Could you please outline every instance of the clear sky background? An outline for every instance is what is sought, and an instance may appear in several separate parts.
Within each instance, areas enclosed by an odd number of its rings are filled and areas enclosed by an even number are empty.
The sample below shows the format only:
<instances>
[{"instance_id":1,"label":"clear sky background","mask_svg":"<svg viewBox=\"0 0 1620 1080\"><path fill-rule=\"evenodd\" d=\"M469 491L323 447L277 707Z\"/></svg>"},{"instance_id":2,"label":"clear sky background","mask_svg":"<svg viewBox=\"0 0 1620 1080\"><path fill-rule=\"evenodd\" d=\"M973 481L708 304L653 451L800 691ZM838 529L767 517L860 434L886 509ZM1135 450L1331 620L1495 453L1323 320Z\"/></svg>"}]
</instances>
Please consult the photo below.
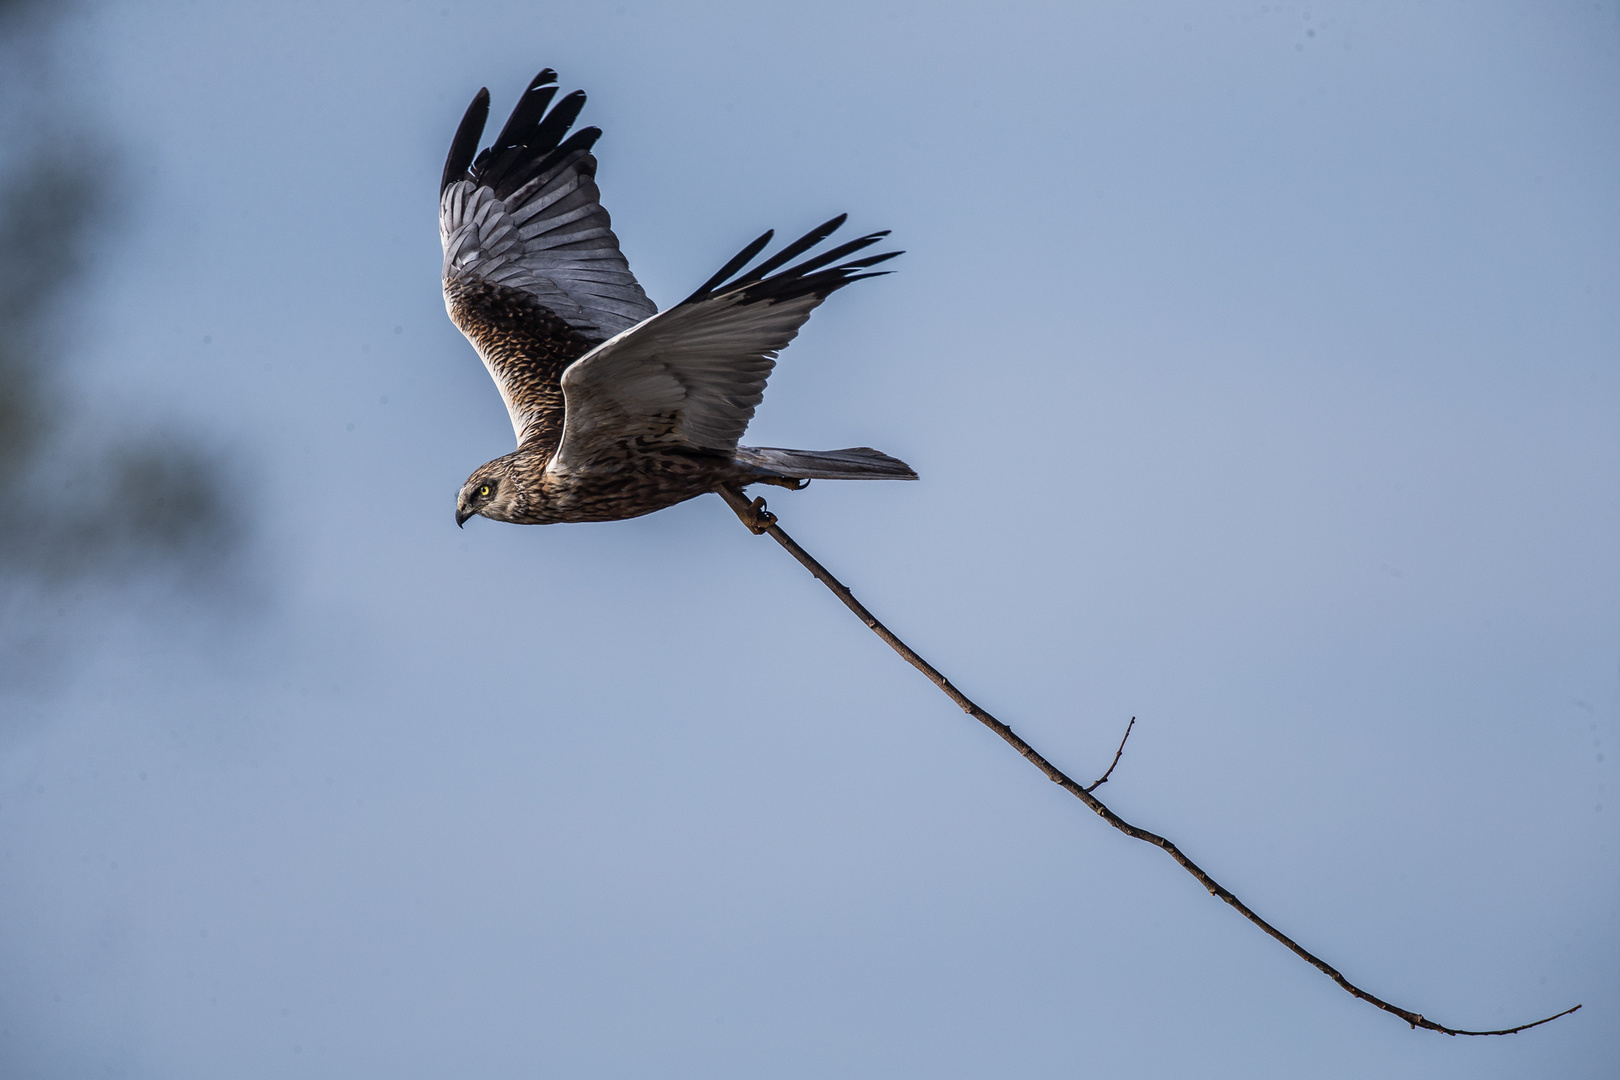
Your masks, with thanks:
<instances>
[{"instance_id":1,"label":"clear sky background","mask_svg":"<svg viewBox=\"0 0 1620 1080\"><path fill-rule=\"evenodd\" d=\"M11 680L0 725L0 1075L23 1078L856 1077L1610 1077L1620 1052L1620 156L1620 11L1602 3L646 4L416 0L241 4L148 1L84 5L54 32L48 94L120 194L89 274L62 311L64 365L88 416L194 435L244 523L226 587L67 588L32 617L56 620L34 678ZM451 521L458 484L512 439L497 392L442 310L436 188L449 138L471 95L487 84L499 120L541 66L589 93L604 199L632 266L656 302L675 303L766 226L791 234L847 210L855 229L893 228L899 272L837 294L785 354L748 439L767 446L879 446L916 466L920 484L819 484L770 496L786 527L951 678L1077 777L1100 774L1130 716L1139 723L1103 796L1125 817L1169 836L1240 896L1367 989L1452 1026L1500 1027L1585 1002L1577 1015L1507 1040L1425 1034L1352 999L1204 892L1163 854L1111 831L907 669L782 552L709 497L630 523L532 528Z\"/></svg>"}]
</instances>

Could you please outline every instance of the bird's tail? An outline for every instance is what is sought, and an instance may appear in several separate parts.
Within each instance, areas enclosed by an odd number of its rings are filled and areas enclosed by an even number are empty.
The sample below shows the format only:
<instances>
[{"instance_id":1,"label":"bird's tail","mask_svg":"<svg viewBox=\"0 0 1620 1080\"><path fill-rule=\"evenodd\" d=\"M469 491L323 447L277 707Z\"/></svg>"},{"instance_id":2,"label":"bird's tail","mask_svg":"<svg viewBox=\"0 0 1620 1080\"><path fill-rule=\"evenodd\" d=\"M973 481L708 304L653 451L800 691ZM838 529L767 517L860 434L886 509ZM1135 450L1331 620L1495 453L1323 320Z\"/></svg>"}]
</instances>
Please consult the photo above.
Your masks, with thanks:
<instances>
[{"instance_id":1,"label":"bird's tail","mask_svg":"<svg viewBox=\"0 0 1620 1080\"><path fill-rule=\"evenodd\" d=\"M761 475L785 479L887 479L914 480L918 478L916 472L903 462L873 449L864 447L827 451L815 451L744 447L740 446L736 448L736 461L760 471Z\"/></svg>"}]
</instances>

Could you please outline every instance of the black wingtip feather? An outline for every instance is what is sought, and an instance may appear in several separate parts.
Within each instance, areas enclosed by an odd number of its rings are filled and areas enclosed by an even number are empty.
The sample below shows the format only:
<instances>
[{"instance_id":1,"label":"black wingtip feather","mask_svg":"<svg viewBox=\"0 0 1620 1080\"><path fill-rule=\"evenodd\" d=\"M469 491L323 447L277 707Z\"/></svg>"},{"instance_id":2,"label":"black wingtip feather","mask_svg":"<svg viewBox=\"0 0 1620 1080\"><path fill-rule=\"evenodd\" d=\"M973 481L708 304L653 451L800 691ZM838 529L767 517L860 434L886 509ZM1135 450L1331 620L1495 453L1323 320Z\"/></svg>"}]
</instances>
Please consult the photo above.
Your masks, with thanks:
<instances>
[{"instance_id":1,"label":"black wingtip feather","mask_svg":"<svg viewBox=\"0 0 1620 1080\"><path fill-rule=\"evenodd\" d=\"M866 268L877 265L904 254L904 250L883 253L844 263L840 268L845 270Z\"/></svg>"},{"instance_id":2,"label":"black wingtip feather","mask_svg":"<svg viewBox=\"0 0 1620 1080\"><path fill-rule=\"evenodd\" d=\"M783 271L784 276L789 275L804 276L819 268L873 244L888 235L888 229L863 236Z\"/></svg>"},{"instance_id":3,"label":"black wingtip feather","mask_svg":"<svg viewBox=\"0 0 1620 1080\"><path fill-rule=\"evenodd\" d=\"M492 145L492 149L498 152L507 148L523 144L525 132L539 123L558 88L554 84L554 79L549 83L541 83L538 79L524 93Z\"/></svg>"},{"instance_id":4,"label":"black wingtip feather","mask_svg":"<svg viewBox=\"0 0 1620 1080\"><path fill-rule=\"evenodd\" d=\"M774 235L774 230L767 230L726 263L722 268L682 303L690 303L703 298L744 266L769 244Z\"/></svg>"},{"instance_id":5,"label":"black wingtip feather","mask_svg":"<svg viewBox=\"0 0 1620 1080\"><path fill-rule=\"evenodd\" d=\"M892 271L856 273L894 258L903 253L898 251L866 256L823 269L889 235L888 229L867 234L775 274L770 274L785 262L805 252L825 239L845 221L847 215L840 215L814 229L739 277L731 278L767 245L772 235L769 231L744 249L681 304L698 302L723 292L728 295L741 294L742 303L787 299L814 294L823 297L855 280L887 274Z\"/></svg>"},{"instance_id":6,"label":"black wingtip feather","mask_svg":"<svg viewBox=\"0 0 1620 1080\"><path fill-rule=\"evenodd\" d=\"M819 243L844 224L848 216L846 212L838 215L809 232L757 266L753 270L733 284L743 284L762 279L771 272Z\"/></svg>"},{"instance_id":7,"label":"black wingtip feather","mask_svg":"<svg viewBox=\"0 0 1620 1080\"><path fill-rule=\"evenodd\" d=\"M441 181L441 193L454 182L465 178L475 158L478 144L488 117L490 98L487 88L482 88L472 101L459 124L450 149Z\"/></svg>"},{"instance_id":8,"label":"black wingtip feather","mask_svg":"<svg viewBox=\"0 0 1620 1080\"><path fill-rule=\"evenodd\" d=\"M576 90L562 98L538 125L530 137L524 140L525 145L538 149L549 149L557 145L578 117L587 99L584 91Z\"/></svg>"},{"instance_id":9,"label":"black wingtip feather","mask_svg":"<svg viewBox=\"0 0 1620 1080\"><path fill-rule=\"evenodd\" d=\"M492 144L479 153L477 144L488 115L489 99L487 90L481 92L457 132L440 191L455 181L469 178L494 189L497 198L504 198L528 181L576 152L588 152L602 132L595 127L567 134L584 106L587 95L577 90L565 96L547 111L557 91L557 72L547 67L532 80Z\"/></svg>"},{"instance_id":10,"label":"black wingtip feather","mask_svg":"<svg viewBox=\"0 0 1620 1080\"><path fill-rule=\"evenodd\" d=\"M588 152L602 134L601 128L589 127L575 132L560 145L538 158L532 147L522 145L509 148L500 155L493 155L491 150L484 150L474 168L474 174L480 181L493 189L496 198L504 199L536 177L553 170L567 159ZM593 159L578 166L583 175L594 176L595 164Z\"/></svg>"}]
</instances>

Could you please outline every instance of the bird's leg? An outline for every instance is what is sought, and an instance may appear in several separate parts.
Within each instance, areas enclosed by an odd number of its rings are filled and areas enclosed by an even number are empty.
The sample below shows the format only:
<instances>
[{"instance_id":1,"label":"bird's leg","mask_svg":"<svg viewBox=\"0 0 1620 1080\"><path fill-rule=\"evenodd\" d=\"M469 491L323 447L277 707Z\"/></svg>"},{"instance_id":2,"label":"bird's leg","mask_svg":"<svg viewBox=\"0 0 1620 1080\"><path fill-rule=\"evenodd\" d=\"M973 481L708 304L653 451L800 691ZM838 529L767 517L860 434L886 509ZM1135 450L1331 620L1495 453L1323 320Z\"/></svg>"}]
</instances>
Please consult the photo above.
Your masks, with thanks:
<instances>
[{"instance_id":1,"label":"bird's leg","mask_svg":"<svg viewBox=\"0 0 1620 1080\"><path fill-rule=\"evenodd\" d=\"M743 523L756 535L764 534L777 520L776 516L767 510L764 498L758 496L750 502L739 488L723 487L717 489Z\"/></svg>"},{"instance_id":2,"label":"bird's leg","mask_svg":"<svg viewBox=\"0 0 1620 1080\"><path fill-rule=\"evenodd\" d=\"M777 517L766 509L766 500L762 497L755 497L748 506L748 516L743 518L744 523L757 535L764 534L770 526L776 524Z\"/></svg>"}]
</instances>

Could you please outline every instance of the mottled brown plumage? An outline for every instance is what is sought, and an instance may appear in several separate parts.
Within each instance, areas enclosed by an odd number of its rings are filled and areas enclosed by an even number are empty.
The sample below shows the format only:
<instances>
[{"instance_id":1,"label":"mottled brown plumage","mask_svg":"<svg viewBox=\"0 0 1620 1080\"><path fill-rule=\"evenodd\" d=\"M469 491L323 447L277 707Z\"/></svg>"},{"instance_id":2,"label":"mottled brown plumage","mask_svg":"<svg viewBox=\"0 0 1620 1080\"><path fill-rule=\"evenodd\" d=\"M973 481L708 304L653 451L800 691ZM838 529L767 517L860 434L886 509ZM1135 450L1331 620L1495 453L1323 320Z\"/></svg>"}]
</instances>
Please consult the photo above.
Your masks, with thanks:
<instances>
[{"instance_id":1,"label":"mottled brown plumage","mask_svg":"<svg viewBox=\"0 0 1620 1080\"><path fill-rule=\"evenodd\" d=\"M566 407L559 379L567 366L590 351L594 344L526 292L490 282L469 272L445 280L444 289L449 315L485 359L504 395L514 395L507 405L534 419L519 436L520 440L549 439L548 455L560 440Z\"/></svg>"},{"instance_id":2,"label":"mottled brown plumage","mask_svg":"<svg viewBox=\"0 0 1620 1080\"><path fill-rule=\"evenodd\" d=\"M778 355L824 298L898 252L849 259L887 234L872 233L781 269L825 240L845 219L837 217L747 270L773 236L769 232L752 243L685 301L661 313L648 301L620 252L595 184L594 127L567 134L585 99L576 91L547 112L557 81L549 69L536 76L492 146L474 155L488 111L488 92L479 91L455 135L440 189L446 311L479 353L508 406L519 448L475 470L458 495L457 524L473 515L522 524L614 520L647 514L717 488L763 482L795 488L810 478L916 478L906 464L869 448L817 452L738 446Z\"/></svg>"}]
</instances>

